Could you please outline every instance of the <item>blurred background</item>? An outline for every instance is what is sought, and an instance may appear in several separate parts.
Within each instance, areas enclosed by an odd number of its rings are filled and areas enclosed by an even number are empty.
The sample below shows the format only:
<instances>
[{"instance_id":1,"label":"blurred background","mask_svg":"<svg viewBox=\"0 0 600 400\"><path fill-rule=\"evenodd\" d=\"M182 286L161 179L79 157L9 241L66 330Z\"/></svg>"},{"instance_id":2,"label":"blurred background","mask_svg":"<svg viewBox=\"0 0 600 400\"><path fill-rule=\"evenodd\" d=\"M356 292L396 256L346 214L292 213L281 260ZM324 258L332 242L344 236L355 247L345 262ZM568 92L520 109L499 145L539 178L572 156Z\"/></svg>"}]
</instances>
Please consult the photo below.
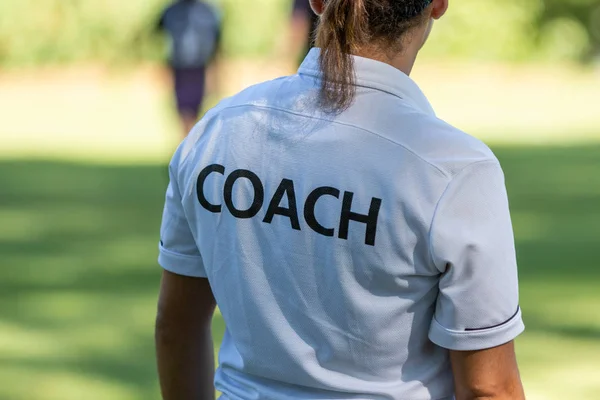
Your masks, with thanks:
<instances>
[{"instance_id":1,"label":"blurred background","mask_svg":"<svg viewBox=\"0 0 600 400\"><path fill-rule=\"evenodd\" d=\"M0 399L21 400L77 399L146 400L159 398L154 362L153 327L160 267L156 264L158 232L166 183L165 167L181 135L173 100L171 78L165 63L167 40L153 32L166 0L0 0L0 314ZM490 144L505 168L520 265L522 307L528 331L517 340L518 355L529 400L600 400L600 78L600 0L463 0L452 3L448 16L438 23L415 69L414 76L442 118ZM209 81L205 108L251 84L294 72L299 56L290 41L294 37L291 0L214 0L223 18L222 50ZM224 328L219 314L214 322L217 347Z\"/></svg>"}]
</instances>

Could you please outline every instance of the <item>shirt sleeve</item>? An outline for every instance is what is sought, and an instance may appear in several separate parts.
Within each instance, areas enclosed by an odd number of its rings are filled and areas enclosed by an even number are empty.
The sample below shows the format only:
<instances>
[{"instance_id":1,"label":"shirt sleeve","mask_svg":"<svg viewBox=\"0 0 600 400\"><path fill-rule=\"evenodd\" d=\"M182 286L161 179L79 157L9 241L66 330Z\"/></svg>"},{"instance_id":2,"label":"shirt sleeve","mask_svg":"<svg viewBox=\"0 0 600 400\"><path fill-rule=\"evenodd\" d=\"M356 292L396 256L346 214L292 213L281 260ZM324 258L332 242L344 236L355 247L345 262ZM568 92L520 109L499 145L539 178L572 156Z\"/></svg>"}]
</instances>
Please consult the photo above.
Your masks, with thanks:
<instances>
[{"instance_id":1,"label":"shirt sleeve","mask_svg":"<svg viewBox=\"0 0 600 400\"><path fill-rule=\"evenodd\" d=\"M430 340L442 347L453 350L477 350L494 347L511 341L524 330L519 303L517 267L513 233L503 173L498 161L494 160L471 164L458 174L447 187L437 206L432 223L430 235L431 254L435 265L440 272L439 291L434 317L429 332Z\"/></svg>"},{"instance_id":2,"label":"shirt sleeve","mask_svg":"<svg viewBox=\"0 0 600 400\"><path fill-rule=\"evenodd\" d=\"M170 165L169 170L170 182L167 190L160 232L159 253L158 262L164 269L176 274L194 277L207 277L202 259L183 208L177 173L178 166L177 153Z\"/></svg>"}]
</instances>

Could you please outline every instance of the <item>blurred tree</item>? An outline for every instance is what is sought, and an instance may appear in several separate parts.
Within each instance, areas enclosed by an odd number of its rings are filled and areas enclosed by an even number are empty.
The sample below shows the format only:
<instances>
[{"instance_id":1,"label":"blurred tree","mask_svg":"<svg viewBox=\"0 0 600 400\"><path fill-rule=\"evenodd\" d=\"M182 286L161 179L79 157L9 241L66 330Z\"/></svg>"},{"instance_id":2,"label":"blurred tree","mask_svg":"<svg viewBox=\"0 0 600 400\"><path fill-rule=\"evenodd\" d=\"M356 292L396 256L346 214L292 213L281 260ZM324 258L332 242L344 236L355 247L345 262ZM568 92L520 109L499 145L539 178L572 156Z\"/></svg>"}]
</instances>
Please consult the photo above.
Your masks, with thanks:
<instances>
[{"instance_id":1,"label":"blurred tree","mask_svg":"<svg viewBox=\"0 0 600 400\"><path fill-rule=\"evenodd\" d=\"M99 61L109 64L120 62L157 61L163 58L163 46L149 34L161 9L169 0L0 0L0 67L9 67L87 61ZM576 60L587 61L600 54L600 0L506 0L499 2L492 0L462 0L452 6L446 18L436 25L436 31L425 53L430 56L496 61L549 60ZM223 44L225 57L264 57L270 55L287 23L292 0L212 0L220 5L225 17Z\"/></svg>"},{"instance_id":2,"label":"blurred tree","mask_svg":"<svg viewBox=\"0 0 600 400\"><path fill-rule=\"evenodd\" d=\"M436 23L430 43L425 47L424 55L428 57L470 59L489 61L501 60L510 61L520 61L534 58L536 53L536 30L534 26L534 21L540 9L540 1L526 0L505 0L501 3L490 0L461 0L460 4L451 7L445 17Z\"/></svg>"},{"instance_id":3,"label":"blurred tree","mask_svg":"<svg viewBox=\"0 0 600 400\"><path fill-rule=\"evenodd\" d=\"M587 44L582 50L580 55L585 61L600 56L600 0L543 0L544 7L537 20L538 25L542 38L549 27L556 26L557 21L561 21L566 30L571 29L578 29L583 32L587 40ZM566 20L571 22L570 28L566 27ZM577 25L580 28L572 28Z\"/></svg>"}]
</instances>

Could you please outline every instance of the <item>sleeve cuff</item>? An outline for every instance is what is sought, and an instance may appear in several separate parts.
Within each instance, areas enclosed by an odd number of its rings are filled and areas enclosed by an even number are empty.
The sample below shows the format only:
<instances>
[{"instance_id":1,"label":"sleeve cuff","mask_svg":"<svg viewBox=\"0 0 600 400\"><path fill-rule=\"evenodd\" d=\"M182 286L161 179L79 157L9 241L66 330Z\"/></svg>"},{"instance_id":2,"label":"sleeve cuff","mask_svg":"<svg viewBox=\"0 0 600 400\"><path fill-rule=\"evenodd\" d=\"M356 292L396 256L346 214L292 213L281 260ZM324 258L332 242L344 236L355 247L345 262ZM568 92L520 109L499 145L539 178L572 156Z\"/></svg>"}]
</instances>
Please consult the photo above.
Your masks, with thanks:
<instances>
[{"instance_id":1,"label":"sleeve cuff","mask_svg":"<svg viewBox=\"0 0 600 400\"><path fill-rule=\"evenodd\" d=\"M467 351L480 350L495 347L509 342L514 339L525 330L520 308L515 316L505 323L495 327L487 329L467 331L461 331L451 330L444 327L434 318L430 327L429 333L429 337L432 342L439 346L450 350L463 351Z\"/></svg>"},{"instance_id":2,"label":"sleeve cuff","mask_svg":"<svg viewBox=\"0 0 600 400\"><path fill-rule=\"evenodd\" d=\"M159 244L159 253L158 262L161 267L166 270L173 273L184 276L205 278L207 277L201 256L194 256L175 253L166 249Z\"/></svg>"}]
</instances>

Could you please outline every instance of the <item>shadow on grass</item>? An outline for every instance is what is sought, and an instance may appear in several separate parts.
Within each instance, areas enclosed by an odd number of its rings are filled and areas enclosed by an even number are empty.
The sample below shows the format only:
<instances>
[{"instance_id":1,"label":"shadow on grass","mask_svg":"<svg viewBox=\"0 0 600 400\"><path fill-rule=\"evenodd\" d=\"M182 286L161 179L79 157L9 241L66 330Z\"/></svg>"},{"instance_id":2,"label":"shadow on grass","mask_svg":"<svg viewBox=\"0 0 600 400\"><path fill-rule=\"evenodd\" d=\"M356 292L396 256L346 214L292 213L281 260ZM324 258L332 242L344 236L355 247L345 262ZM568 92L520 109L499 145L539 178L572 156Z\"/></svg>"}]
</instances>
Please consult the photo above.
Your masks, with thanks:
<instances>
[{"instance_id":1,"label":"shadow on grass","mask_svg":"<svg viewBox=\"0 0 600 400\"><path fill-rule=\"evenodd\" d=\"M0 282L0 375L22 376L25 383L45 374L49 380L41 394L16 379L0 386L0 398L23 399L75 398L158 399L152 338L155 301L160 273L156 260L156 246L166 180L166 166L107 166L31 161L0 161L0 252L3 266ZM597 313L600 297L595 283L600 277L597 261L600 256L600 146L559 148L528 147L495 149L505 169L516 235L522 287L522 304L529 331L550 333L568 340L599 340L600 325L589 324L576 316L564 323L554 315L556 306L566 313L573 307L591 307L581 313ZM79 382L71 392L57 383L55 374ZM223 335L223 323L219 316L215 321L216 339ZM96 397L89 397L88 385L95 385Z\"/></svg>"}]
</instances>

